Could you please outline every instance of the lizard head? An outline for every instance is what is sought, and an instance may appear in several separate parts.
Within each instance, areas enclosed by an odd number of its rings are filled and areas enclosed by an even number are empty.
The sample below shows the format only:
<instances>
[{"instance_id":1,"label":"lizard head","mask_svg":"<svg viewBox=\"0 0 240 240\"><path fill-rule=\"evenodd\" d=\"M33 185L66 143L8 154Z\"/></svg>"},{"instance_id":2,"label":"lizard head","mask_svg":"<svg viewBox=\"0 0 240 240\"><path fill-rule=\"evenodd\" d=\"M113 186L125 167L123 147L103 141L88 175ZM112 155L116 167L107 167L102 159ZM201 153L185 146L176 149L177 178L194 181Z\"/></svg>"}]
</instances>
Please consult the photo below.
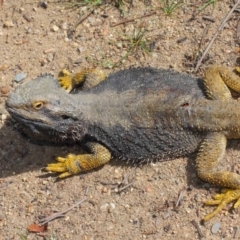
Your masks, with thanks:
<instances>
[{"instance_id":1,"label":"lizard head","mask_svg":"<svg viewBox=\"0 0 240 240\"><path fill-rule=\"evenodd\" d=\"M77 111L73 95L69 94L59 86L58 81L51 75L43 75L33 80L23 83L17 87L15 91L10 94L6 102L6 108L13 118L20 123L23 128L24 133L37 140L41 140L53 142L61 142L78 141L82 139L86 131L84 121L81 116Z\"/></svg>"}]
</instances>

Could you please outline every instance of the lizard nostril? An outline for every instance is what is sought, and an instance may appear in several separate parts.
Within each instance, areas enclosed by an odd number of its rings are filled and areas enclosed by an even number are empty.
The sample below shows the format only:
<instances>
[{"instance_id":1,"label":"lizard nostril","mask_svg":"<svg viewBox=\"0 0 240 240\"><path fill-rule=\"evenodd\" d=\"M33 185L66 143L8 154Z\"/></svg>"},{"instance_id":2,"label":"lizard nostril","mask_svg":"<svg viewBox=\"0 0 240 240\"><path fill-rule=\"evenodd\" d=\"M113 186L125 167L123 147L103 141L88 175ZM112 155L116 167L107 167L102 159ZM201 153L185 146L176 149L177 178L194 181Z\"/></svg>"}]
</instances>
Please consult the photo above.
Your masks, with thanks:
<instances>
[{"instance_id":1,"label":"lizard nostril","mask_svg":"<svg viewBox=\"0 0 240 240\"><path fill-rule=\"evenodd\" d=\"M185 104L184 102L181 106L181 107L185 107L189 106L189 103L187 101Z\"/></svg>"},{"instance_id":2,"label":"lizard nostril","mask_svg":"<svg viewBox=\"0 0 240 240\"><path fill-rule=\"evenodd\" d=\"M70 116L66 115L62 114L64 115L61 115L61 118L64 120L68 120L77 121L77 118Z\"/></svg>"},{"instance_id":3,"label":"lizard nostril","mask_svg":"<svg viewBox=\"0 0 240 240\"><path fill-rule=\"evenodd\" d=\"M65 120L68 119L72 118L71 117L66 115L61 115L61 118Z\"/></svg>"}]
</instances>

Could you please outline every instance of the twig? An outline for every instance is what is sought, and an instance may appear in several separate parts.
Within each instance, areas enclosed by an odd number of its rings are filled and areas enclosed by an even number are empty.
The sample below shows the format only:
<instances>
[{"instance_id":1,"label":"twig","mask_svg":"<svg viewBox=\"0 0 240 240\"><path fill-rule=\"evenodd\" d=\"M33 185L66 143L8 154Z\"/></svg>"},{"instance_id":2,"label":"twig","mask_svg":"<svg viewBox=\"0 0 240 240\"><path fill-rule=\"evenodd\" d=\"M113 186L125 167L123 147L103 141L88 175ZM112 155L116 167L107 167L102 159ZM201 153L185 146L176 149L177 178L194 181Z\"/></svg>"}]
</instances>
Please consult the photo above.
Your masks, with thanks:
<instances>
[{"instance_id":1,"label":"twig","mask_svg":"<svg viewBox=\"0 0 240 240\"><path fill-rule=\"evenodd\" d=\"M136 21L134 20L139 19L151 16L157 13L155 12L157 11L152 11L154 12L151 12L142 16L130 19L126 19L120 22L113 24L110 25L110 27L114 27L119 25L124 24L126 23Z\"/></svg>"},{"instance_id":2,"label":"twig","mask_svg":"<svg viewBox=\"0 0 240 240\"><path fill-rule=\"evenodd\" d=\"M55 52L53 52L53 58L51 62L49 64L48 69L51 70L53 66L54 62L56 58L57 53Z\"/></svg>"},{"instance_id":3,"label":"twig","mask_svg":"<svg viewBox=\"0 0 240 240\"><path fill-rule=\"evenodd\" d=\"M117 193L119 193L131 186L132 186L134 182L132 182L122 187L119 187Z\"/></svg>"},{"instance_id":4,"label":"twig","mask_svg":"<svg viewBox=\"0 0 240 240\"><path fill-rule=\"evenodd\" d=\"M64 217L64 214L74 208L82 203L88 199L86 198L84 198L78 202L70 207L60 212L55 213L47 217L40 220L39 223L39 224L43 225L55 219L60 217Z\"/></svg>"},{"instance_id":5,"label":"twig","mask_svg":"<svg viewBox=\"0 0 240 240\"><path fill-rule=\"evenodd\" d=\"M194 227L196 227L198 233L200 238L204 238L204 236L199 226L195 220L192 220L191 222Z\"/></svg>"},{"instance_id":6,"label":"twig","mask_svg":"<svg viewBox=\"0 0 240 240\"><path fill-rule=\"evenodd\" d=\"M237 12L240 12L240 9L238 8L233 11ZM231 9L234 5L232 4L230 5Z\"/></svg>"},{"instance_id":7,"label":"twig","mask_svg":"<svg viewBox=\"0 0 240 240\"><path fill-rule=\"evenodd\" d=\"M206 15L202 17L204 21L205 20L212 22L215 22L214 18L211 16Z\"/></svg>"},{"instance_id":8,"label":"twig","mask_svg":"<svg viewBox=\"0 0 240 240\"><path fill-rule=\"evenodd\" d=\"M208 23L204 30L202 34L198 48L199 52L200 50L203 45L203 41L210 27L210 23L209 25Z\"/></svg>"},{"instance_id":9,"label":"twig","mask_svg":"<svg viewBox=\"0 0 240 240\"><path fill-rule=\"evenodd\" d=\"M129 178L132 174L133 176L133 174L135 170L135 168L129 173L124 175L123 179L119 186L118 185L117 193L119 193L131 186L132 186L134 182L134 178L131 182L129 182Z\"/></svg>"},{"instance_id":10,"label":"twig","mask_svg":"<svg viewBox=\"0 0 240 240\"><path fill-rule=\"evenodd\" d=\"M237 226L233 227L234 232L233 237L233 239L237 239L239 230Z\"/></svg>"},{"instance_id":11,"label":"twig","mask_svg":"<svg viewBox=\"0 0 240 240\"><path fill-rule=\"evenodd\" d=\"M180 204L180 203L182 200L185 190L185 188L184 188L182 189L181 189L178 195L178 199L175 205L176 209Z\"/></svg>"},{"instance_id":12,"label":"twig","mask_svg":"<svg viewBox=\"0 0 240 240\"><path fill-rule=\"evenodd\" d=\"M75 27L76 29L78 25L79 25L84 21L92 14L93 14L95 9L94 9L90 11L86 16L79 20L77 24L76 23Z\"/></svg>"},{"instance_id":13,"label":"twig","mask_svg":"<svg viewBox=\"0 0 240 240\"><path fill-rule=\"evenodd\" d=\"M123 24L135 21L135 19L126 19L122 21L115 24L110 25L110 27L113 27Z\"/></svg>"},{"instance_id":14,"label":"twig","mask_svg":"<svg viewBox=\"0 0 240 240\"><path fill-rule=\"evenodd\" d=\"M85 191L85 196L87 196L89 192L89 186L88 186Z\"/></svg>"},{"instance_id":15,"label":"twig","mask_svg":"<svg viewBox=\"0 0 240 240\"><path fill-rule=\"evenodd\" d=\"M210 49L218 34L218 33L222 31L226 23L230 17L231 15L240 3L240 0L238 0L236 3L226 16L223 20L221 24L218 28L215 34L212 39L209 43L207 47L202 55L202 56L198 61L196 66L195 71L196 72L201 64L202 61L209 50Z\"/></svg>"},{"instance_id":16,"label":"twig","mask_svg":"<svg viewBox=\"0 0 240 240\"><path fill-rule=\"evenodd\" d=\"M79 25L89 17L89 16L93 14L95 9L92 10L84 17L79 20L72 29L69 29L67 33L68 38L71 38L73 34L76 30L78 26Z\"/></svg>"}]
</instances>

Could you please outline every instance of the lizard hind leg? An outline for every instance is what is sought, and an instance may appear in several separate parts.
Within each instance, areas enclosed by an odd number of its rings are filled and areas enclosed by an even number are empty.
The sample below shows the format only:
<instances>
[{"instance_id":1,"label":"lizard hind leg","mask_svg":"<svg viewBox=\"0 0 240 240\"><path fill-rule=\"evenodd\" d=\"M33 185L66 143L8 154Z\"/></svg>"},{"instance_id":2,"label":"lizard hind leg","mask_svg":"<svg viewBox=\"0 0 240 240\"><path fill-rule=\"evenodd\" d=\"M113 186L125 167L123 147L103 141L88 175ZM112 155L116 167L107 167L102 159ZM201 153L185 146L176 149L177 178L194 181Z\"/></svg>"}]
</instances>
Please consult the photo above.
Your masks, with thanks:
<instances>
[{"instance_id":1,"label":"lizard hind leg","mask_svg":"<svg viewBox=\"0 0 240 240\"><path fill-rule=\"evenodd\" d=\"M111 158L111 154L108 149L101 145L101 144L93 142L90 142L86 144L86 146L90 153L77 155L71 154L67 154L66 158L58 157L56 158L57 162L57 163L48 164L45 169L47 171L55 172L61 174L57 177L59 178L63 178L76 174L97 168L104 165L109 162Z\"/></svg>"},{"instance_id":2,"label":"lizard hind leg","mask_svg":"<svg viewBox=\"0 0 240 240\"><path fill-rule=\"evenodd\" d=\"M231 71L225 67L212 65L208 67L205 71L204 82L205 90L206 88L207 97L213 100L218 100L231 99L232 97L229 88L239 93L240 93L240 78L239 74L240 72L240 68L238 68L234 69L237 71Z\"/></svg>"},{"instance_id":3,"label":"lizard hind leg","mask_svg":"<svg viewBox=\"0 0 240 240\"><path fill-rule=\"evenodd\" d=\"M229 202L236 201L234 208L238 207L240 203L240 175L232 172L224 171L219 170L219 163L222 159L225 152L226 144L227 140L224 134L215 132L213 133L209 133L201 144L199 152L197 156L196 162L198 175L202 180L208 182L217 186L225 188L222 193L214 196L212 200L205 201L205 205L217 205L216 209L212 212L206 215L203 219L206 221L213 217L223 209Z\"/></svg>"}]
</instances>

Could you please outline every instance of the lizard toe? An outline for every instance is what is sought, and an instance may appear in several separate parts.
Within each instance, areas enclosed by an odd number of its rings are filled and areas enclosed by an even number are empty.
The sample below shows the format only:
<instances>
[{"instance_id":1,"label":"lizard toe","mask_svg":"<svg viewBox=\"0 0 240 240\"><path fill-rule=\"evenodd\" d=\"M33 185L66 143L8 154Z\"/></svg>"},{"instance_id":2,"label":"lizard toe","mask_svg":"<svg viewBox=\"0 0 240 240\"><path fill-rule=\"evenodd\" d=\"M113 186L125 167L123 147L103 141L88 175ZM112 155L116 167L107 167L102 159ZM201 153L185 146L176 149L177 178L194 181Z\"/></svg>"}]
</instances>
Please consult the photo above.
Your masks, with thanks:
<instances>
[{"instance_id":1,"label":"lizard toe","mask_svg":"<svg viewBox=\"0 0 240 240\"><path fill-rule=\"evenodd\" d=\"M59 74L57 80L58 78L58 81L61 87L67 91L68 92L70 92L73 88L73 83L71 74L65 69L63 69Z\"/></svg>"},{"instance_id":2,"label":"lizard toe","mask_svg":"<svg viewBox=\"0 0 240 240\"><path fill-rule=\"evenodd\" d=\"M57 163L52 163L47 165L45 169L47 171L55 172L58 173L62 173L57 177L60 178L64 178L74 174L80 173L81 171L81 169L77 160L75 159L77 158L76 155L72 154L68 154L66 158L61 157L57 157L56 159Z\"/></svg>"},{"instance_id":3,"label":"lizard toe","mask_svg":"<svg viewBox=\"0 0 240 240\"><path fill-rule=\"evenodd\" d=\"M220 212L226 205L233 201L236 201L235 205L234 203L234 208L237 208L240 204L240 189L227 189L229 190L224 189L221 194L216 194L213 198L212 200L209 200L205 202L205 205L217 205L217 206L214 211L208 214L204 217L204 221L206 221L210 219Z\"/></svg>"}]
</instances>

